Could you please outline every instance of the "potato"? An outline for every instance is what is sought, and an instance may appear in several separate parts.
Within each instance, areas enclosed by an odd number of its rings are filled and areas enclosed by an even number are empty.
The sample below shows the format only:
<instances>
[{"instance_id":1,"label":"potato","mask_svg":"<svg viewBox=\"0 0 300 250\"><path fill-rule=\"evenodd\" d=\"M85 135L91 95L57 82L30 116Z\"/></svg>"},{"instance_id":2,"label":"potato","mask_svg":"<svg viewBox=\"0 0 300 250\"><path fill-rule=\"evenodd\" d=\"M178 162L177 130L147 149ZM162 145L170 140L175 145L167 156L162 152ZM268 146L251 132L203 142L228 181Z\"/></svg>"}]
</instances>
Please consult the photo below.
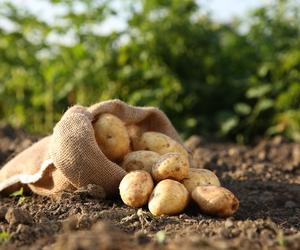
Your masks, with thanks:
<instances>
[{"instance_id":1,"label":"potato","mask_svg":"<svg viewBox=\"0 0 300 250\"><path fill-rule=\"evenodd\" d=\"M173 215L181 213L186 207L188 203L189 199L188 191L186 189L182 184L176 181L170 179L166 179L158 183L154 189L150 197L148 205L149 211L154 215Z\"/></svg>"},{"instance_id":2,"label":"potato","mask_svg":"<svg viewBox=\"0 0 300 250\"><path fill-rule=\"evenodd\" d=\"M131 144L131 148L135 151L137 151L139 147L139 142L140 138L145 131L145 129L138 125L134 124L130 124L126 126L129 136Z\"/></svg>"},{"instance_id":3,"label":"potato","mask_svg":"<svg viewBox=\"0 0 300 250\"><path fill-rule=\"evenodd\" d=\"M151 151L142 150L140 151L135 151L130 153L126 155L122 164L122 167L128 172L135 170L144 170L150 173L151 173L151 170L154 165L158 160L160 156L158 153Z\"/></svg>"},{"instance_id":4,"label":"potato","mask_svg":"<svg viewBox=\"0 0 300 250\"><path fill-rule=\"evenodd\" d=\"M164 134L156 132L145 132L141 137L138 144L138 149L141 150L148 150L156 152L162 155L168 153L172 152L176 152L185 155L186 157L190 157L186 149L180 144L171 138Z\"/></svg>"},{"instance_id":5,"label":"potato","mask_svg":"<svg viewBox=\"0 0 300 250\"><path fill-rule=\"evenodd\" d=\"M154 185L151 175L147 172L143 170L137 170L131 172L126 175L125 176L120 183L119 188L121 198L124 203L130 207L139 208L145 205L148 201L152 191L153 191Z\"/></svg>"},{"instance_id":6,"label":"potato","mask_svg":"<svg viewBox=\"0 0 300 250\"><path fill-rule=\"evenodd\" d=\"M99 116L98 120L93 124L94 127L96 140L100 148L107 158L113 161L119 160L123 158L129 151L130 147L130 142L128 133L126 128L123 122L117 117L111 114L106 113Z\"/></svg>"},{"instance_id":7,"label":"potato","mask_svg":"<svg viewBox=\"0 0 300 250\"><path fill-rule=\"evenodd\" d=\"M232 215L236 212L239 207L239 201L232 192L225 188L218 186L198 186L193 190L192 194L192 198L197 204L202 212L211 215L222 217L227 217Z\"/></svg>"},{"instance_id":8,"label":"potato","mask_svg":"<svg viewBox=\"0 0 300 250\"><path fill-rule=\"evenodd\" d=\"M186 187L190 194L197 186L204 186L209 185L220 186L220 182L218 178L212 171L205 169L190 168L189 170L189 174L188 178L184 179L182 182L182 184Z\"/></svg>"},{"instance_id":9,"label":"potato","mask_svg":"<svg viewBox=\"0 0 300 250\"><path fill-rule=\"evenodd\" d=\"M186 156L179 153L167 153L159 158L155 165L152 168L152 176L155 181L158 182L165 179L173 179L179 181L180 181L188 177L189 171L189 161L187 157Z\"/></svg>"}]
</instances>

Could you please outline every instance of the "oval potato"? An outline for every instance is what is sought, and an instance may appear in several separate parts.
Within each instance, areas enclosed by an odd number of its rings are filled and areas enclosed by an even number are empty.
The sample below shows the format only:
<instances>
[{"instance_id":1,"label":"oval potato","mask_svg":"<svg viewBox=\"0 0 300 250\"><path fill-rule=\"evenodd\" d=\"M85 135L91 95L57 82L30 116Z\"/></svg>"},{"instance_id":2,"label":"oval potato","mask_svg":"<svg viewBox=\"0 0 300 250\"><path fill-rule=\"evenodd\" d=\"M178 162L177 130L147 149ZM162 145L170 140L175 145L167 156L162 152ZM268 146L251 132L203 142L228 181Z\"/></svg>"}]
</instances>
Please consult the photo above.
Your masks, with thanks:
<instances>
[{"instance_id":1,"label":"oval potato","mask_svg":"<svg viewBox=\"0 0 300 250\"><path fill-rule=\"evenodd\" d=\"M182 182L182 184L186 187L190 194L197 186L204 186L209 185L220 186L220 182L218 178L212 171L205 169L190 168L189 170L189 174L188 178L184 179Z\"/></svg>"},{"instance_id":2,"label":"oval potato","mask_svg":"<svg viewBox=\"0 0 300 250\"><path fill-rule=\"evenodd\" d=\"M192 194L192 198L197 204L202 212L211 215L222 217L227 217L232 215L236 212L239 207L239 201L232 192L227 189L223 187L217 186L198 186L193 190Z\"/></svg>"},{"instance_id":3,"label":"oval potato","mask_svg":"<svg viewBox=\"0 0 300 250\"><path fill-rule=\"evenodd\" d=\"M167 153L160 157L156 163L152 168L152 176L155 181L158 182L165 179L173 179L179 181L180 181L188 177L189 173L189 160L186 156L179 153Z\"/></svg>"},{"instance_id":4,"label":"oval potato","mask_svg":"<svg viewBox=\"0 0 300 250\"><path fill-rule=\"evenodd\" d=\"M158 183L154 189L150 197L148 205L149 211L154 215L175 215L181 213L186 207L188 203L189 199L188 191L186 189L182 184L176 181L170 179L166 179Z\"/></svg>"},{"instance_id":5,"label":"oval potato","mask_svg":"<svg viewBox=\"0 0 300 250\"><path fill-rule=\"evenodd\" d=\"M146 132L144 133L143 133L139 141L138 146L138 150L148 150L156 152L162 155L167 153L176 152L184 155L189 158L189 155L187 151L182 145L166 135L158 132Z\"/></svg>"},{"instance_id":6,"label":"oval potato","mask_svg":"<svg viewBox=\"0 0 300 250\"><path fill-rule=\"evenodd\" d=\"M145 205L148 201L152 191L154 187L154 184L151 176L148 172L141 170L136 170L138 171L133 171L124 176L124 177L120 183L119 188L121 198L124 203L129 206L135 208L139 208Z\"/></svg>"},{"instance_id":7,"label":"oval potato","mask_svg":"<svg viewBox=\"0 0 300 250\"><path fill-rule=\"evenodd\" d=\"M123 122L117 117L111 114L106 113L101 115L100 115L96 122L92 125L94 126L96 140L100 148L107 158L113 161L119 160L123 158L129 151L130 147L130 142L128 133L126 128Z\"/></svg>"},{"instance_id":8,"label":"oval potato","mask_svg":"<svg viewBox=\"0 0 300 250\"><path fill-rule=\"evenodd\" d=\"M150 173L151 173L151 170L154 165L158 160L160 156L158 153L152 151L140 150L142 151L137 151L131 152L125 156L124 161L123 159L122 167L128 172L130 172L136 170L144 170Z\"/></svg>"}]
</instances>

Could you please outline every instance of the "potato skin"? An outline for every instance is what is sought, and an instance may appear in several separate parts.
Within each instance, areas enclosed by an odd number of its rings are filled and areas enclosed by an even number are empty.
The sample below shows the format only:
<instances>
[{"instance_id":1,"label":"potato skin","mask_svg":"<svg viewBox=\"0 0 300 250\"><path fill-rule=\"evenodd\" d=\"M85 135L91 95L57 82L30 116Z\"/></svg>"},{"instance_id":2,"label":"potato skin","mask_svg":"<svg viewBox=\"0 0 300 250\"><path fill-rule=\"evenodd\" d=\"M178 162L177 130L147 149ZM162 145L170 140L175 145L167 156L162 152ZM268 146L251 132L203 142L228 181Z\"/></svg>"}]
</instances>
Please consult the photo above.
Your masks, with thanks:
<instances>
[{"instance_id":1,"label":"potato skin","mask_svg":"<svg viewBox=\"0 0 300 250\"><path fill-rule=\"evenodd\" d=\"M93 125L95 132L96 140L100 148L107 158L113 161L121 160L129 151L130 147L130 142L128 133L126 128L123 122L117 117L111 114L106 113L99 116L99 117Z\"/></svg>"},{"instance_id":2,"label":"potato skin","mask_svg":"<svg viewBox=\"0 0 300 250\"><path fill-rule=\"evenodd\" d=\"M189 155L186 149L180 144L171 138L164 134L157 132L146 132L144 133L143 133L139 141L137 150L148 150L156 152L162 155L167 153L176 152L184 155L189 158Z\"/></svg>"},{"instance_id":3,"label":"potato skin","mask_svg":"<svg viewBox=\"0 0 300 250\"><path fill-rule=\"evenodd\" d=\"M202 212L207 214L216 216L221 217L228 217L232 215L236 212L239 207L239 201L232 192L227 189L223 187L217 186L197 186L192 193L192 198L197 204Z\"/></svg>"},{"instance_id":4,"label":"potato skin","mask_svg":"<svg viewBox=\"0 0 300 250\"><path fill-rule=\"evenodd\" d=\"M138 151L140 138L145 131L146 133L146 130L140 126L136 124L128 124L126 127L129 135L131 148L134 151Z\"/></svg>"},{"instance_id":5,"label":"potato skin","mask_svg":"<svg viewBox=\"0 0 300 250\"><path fill-rule=\"evenodd\" d=\"M179 153L167 153L160 157L158 161L156 163L152 168L152 176L155 181L158 182L165 179L171 179L179 181L181 181L189 176L189 160L186 156Z\"/></svg>"},{"instance_id":6,"label":"potato skin","mask_svg":"<svg viewBox=\"0 0 300 250\"><path fill-rule=\"evenodd\" d=\"M137 151L131 152L125 156L124 161L123 159L122 167L128 172L130 172L136 170L144 170L150 173L151 173L152 168L158 160L160 156L158 153L152 151L140 150L142 151Z\"/></svg>"},{"instance_id":7,"label":"potato skin","mask_svg":"<svg viewBox=\"0 0 300 250\"><path fill-rule=\"evenodd\" d=\"M143 206L147 203L152 192L154 187L154 184L151 175L147 172L143 170L137 170L129 173L124 177L120 183L119 188L121 198L124 203L129 206L135 208L139 208Z\"/></svg>"},{"instance_id":8,"label":"potato skin","mask_svg":"<svg viewBox=\"0 0 300 250\"><path fill-rule=\"evenodd\" d=\"M182 184L186 187L190 194L197 186L203 186L210 185L219 186L221 185L219 180L218 178L212 171L205 169L190 168L189 170L189 174L188 178L184 179L182 182Z\"/></svg>"},{"instance_id":9,"label":"potato skin","mask_svg":"<svg viewBox=\"0 0 300 250\"><path fill-rule=\"evenodd\" d=\"M170 179L166 179L158 183L154 189L150 197L148 205L149 210L152 214L157 216L162 215L175 215L181 213L186 207L188 203L189 199L188 191L186 189L182 184L176 181Z\"/></svg>"}]
</instances>

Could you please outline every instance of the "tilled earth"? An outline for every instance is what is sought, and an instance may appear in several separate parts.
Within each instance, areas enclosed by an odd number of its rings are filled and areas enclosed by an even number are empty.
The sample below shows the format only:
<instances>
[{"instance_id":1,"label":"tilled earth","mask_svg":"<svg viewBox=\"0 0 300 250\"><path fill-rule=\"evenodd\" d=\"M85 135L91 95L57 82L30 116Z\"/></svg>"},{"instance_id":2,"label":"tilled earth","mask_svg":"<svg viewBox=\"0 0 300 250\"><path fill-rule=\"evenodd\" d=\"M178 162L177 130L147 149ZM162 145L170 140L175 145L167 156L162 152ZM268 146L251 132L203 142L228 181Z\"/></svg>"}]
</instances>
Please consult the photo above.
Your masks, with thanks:
<instances>
[{"instance_id":1,"label":"tilled earth","mask_svg":"<svg viewBox=\"0 0 300 250\"><path fill-rule=\"evenodd\" d=\"M202 138L194 136L185 143L193 151L194 163L200 168L206 168L214 171L220 179L223 185L234 192L240 201L240 208L234 216L226 219L220 219L201 214L195 205L191 205L184 213L178 216L169 216L153 217L148 211L146 207L140 210L129 208L123 204L118 197L110 200L105 200L95 186L90 186L73 193L63 193L57 197L41 197L30 193L25 196L5 197L0 197L0 249L7 249L114 249L258 249L300 249L300 145L285 142L281 137L276 137L271 140L260 140L257 144L250 146L243 146L231 144L205 142ZM40 137L27 135L21 131L17 131L8 126L1 126L0 131L0 166L4 165L9 159L36 141Z\"/></svg>"}]
</instances>

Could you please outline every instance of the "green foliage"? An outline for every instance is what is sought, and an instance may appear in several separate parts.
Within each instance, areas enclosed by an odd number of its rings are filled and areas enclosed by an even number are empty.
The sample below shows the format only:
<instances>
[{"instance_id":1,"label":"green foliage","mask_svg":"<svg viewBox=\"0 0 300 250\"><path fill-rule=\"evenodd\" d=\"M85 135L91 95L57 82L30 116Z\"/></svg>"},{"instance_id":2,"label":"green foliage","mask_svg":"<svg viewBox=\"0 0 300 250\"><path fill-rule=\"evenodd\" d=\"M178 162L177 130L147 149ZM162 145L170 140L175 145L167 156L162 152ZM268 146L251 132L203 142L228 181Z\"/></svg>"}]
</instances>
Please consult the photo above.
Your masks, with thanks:
<instances>
[{"instance_id":1,"label":"green foliage","mask_svg":"<svg viewBox=\"0 0 300 250\"><path fill-rule=\"evenodd\" d=\"M23 204L26 200L26 197L24 195L24 189L22 186L20 189L10 194L10 197L19 197L18 202L17 204L19 205Z\"/></svg>"},{"instance_id":2,"label":"green foliage","mask_svg":"<svg viewBox=\"0 0 300 250\"><path fill-rule=\"evenodd\" d=\"M5 231L1 231L0 234L0 244L7 242L10 238L10 236L9 232Z\"/></svg>"},{"instance_id":3,"label":"green foliage","mask_svg":"<svg viewBox=\"0 0 300 250\"><path fill-rule=\"evenodd\" d=\"M11 123L16 126L26 127L31 132L49 132L67 107L77 103L87 106L97 101L118 98L135 105L154 105L164 110L181 133L185 136L195 133L224 137L242 142L246 142L259 135L269 135L282 134L293 140L300 141L300 25L299 9L292 1L276 0L272 5L255 9L246 20L234 21L230 23L220 23L201 13L201 8L192 0L171 1L167 0L140 0L133 4L129 1L63 0L52 0L48 2L54 7L63 9L51 23L45 21L26 10L7 1L0 2L0 20L6 20L11 24L9 28L0 25L0 116L3 121ZM98 31L104 21L117 16L122 17L127 24L124 30L103 34Z\"/></svg>"}]
</instances>

